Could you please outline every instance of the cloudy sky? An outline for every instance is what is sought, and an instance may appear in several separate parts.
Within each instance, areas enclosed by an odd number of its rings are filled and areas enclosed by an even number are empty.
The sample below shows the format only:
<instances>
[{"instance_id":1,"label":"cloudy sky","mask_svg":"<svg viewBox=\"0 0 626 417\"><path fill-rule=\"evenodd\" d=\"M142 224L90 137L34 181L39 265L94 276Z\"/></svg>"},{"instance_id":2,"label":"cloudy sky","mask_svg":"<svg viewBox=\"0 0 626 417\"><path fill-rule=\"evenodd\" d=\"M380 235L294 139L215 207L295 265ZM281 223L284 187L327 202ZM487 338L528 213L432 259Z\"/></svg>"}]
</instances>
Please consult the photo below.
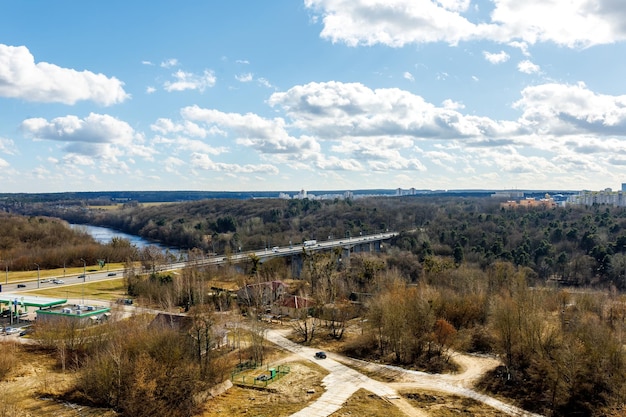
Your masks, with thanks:
<instances>
[{"instance_id":1,"label":"cloudy sky","mask_svg":"<svg viewBox=\"0 0 626 417\"><path fill-rule=\"evenodd\" d=\"M420 189L617 189L626 179L626 8L621 0L338 0L120 1L34 0L2 2L0 16L0 192L131 190L317 190L413 187Z\"/></svg>"}]
</instances>

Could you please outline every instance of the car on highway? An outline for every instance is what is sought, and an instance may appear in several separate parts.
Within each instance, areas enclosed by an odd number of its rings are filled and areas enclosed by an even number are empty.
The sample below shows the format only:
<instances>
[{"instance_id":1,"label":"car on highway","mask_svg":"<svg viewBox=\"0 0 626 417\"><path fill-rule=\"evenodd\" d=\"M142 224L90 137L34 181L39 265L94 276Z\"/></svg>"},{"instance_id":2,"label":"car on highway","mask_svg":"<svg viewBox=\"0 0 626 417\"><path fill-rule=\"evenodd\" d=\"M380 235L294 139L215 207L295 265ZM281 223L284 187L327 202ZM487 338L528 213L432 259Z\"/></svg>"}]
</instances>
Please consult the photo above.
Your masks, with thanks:
<instances>
[{"instance_id":1,"label":"car on highway","mask_svg":"<svg viewBox=\"0 0 626 417\"><path fill-rule=\"evenodd\" d=\"M49 283L53 280L49 279L44 279L39 282L41 283Z\"/></svg>"},{"instance_id":2,"label":"car on highway","mask_svg":"<svg viewBox=\"0 0 626 417\"><path fill-rule=\"evenodd\" d=\"M64 281L59 279L54 279L52 282L55 284L64 284Z\"/></svg>"},{"instance_id":3,"label":"car on highway","mask_svg":"<svg viewBox=\"0 0 626 417\"><path fill-rule=\"evenodd\" d=\"M87 277L83 274L80 275L76 278L80 279L84 279Z\"/></svg>"},{"instance_id":4,"label":"car on highway","mask_svg":"<svg viewBox=\"0 0 626 417\"><path fill-rule=\"evenodd\" d=\"M327 357L326 353L322 351L320 351L315 353L315 357L319 359L326 359Z\"/></svg>"},{"instance_id":5,"label":"car on highway","mask_svg":"<svg viewBox=\"0 0 626 417\"><path fill-rule=\"evenodd\" d=\"M26 286L26 284L17 284L17 288L25 288Z\"/></svg>"},{"instance_id":6,"label":"car on highway","mask_svg":"<svg viewBox=\"0 0 626 417\"><path fill-rule=\"evenodd\" d=\"M106 275L108 276L115 276L118 274L114 272L111 272Z\"/></svg>"}]
</instances>

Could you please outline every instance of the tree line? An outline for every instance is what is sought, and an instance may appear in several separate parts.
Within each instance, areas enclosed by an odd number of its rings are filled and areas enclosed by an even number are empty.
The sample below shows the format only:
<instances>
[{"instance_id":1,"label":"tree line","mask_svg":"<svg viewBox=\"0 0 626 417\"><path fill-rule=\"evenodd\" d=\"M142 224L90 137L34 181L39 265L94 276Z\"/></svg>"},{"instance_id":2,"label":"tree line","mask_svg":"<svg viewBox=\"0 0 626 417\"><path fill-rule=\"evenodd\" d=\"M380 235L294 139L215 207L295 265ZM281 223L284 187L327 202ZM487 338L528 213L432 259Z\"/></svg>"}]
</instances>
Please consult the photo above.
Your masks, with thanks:
<instances>
[{"instance_id":1,"label":"tree line","mask_svg":"<svg viewBox=\"0 0 626 417\"><path fill-rule=\"evenodd\" d=\"M122 239L114 239L110 244L104 245L97 242L85 231L78 228L70 228L66 221L55 218L40 216L23 216L4 213L0 212L0 257L2 270L21 271L35 270L37 264L42 269L48 269L83 266L83 260L90 265L96 264L100 260L112 262L122 262L129 258L137 258L137 249L131 246L129 241Z\"/></svg>"}]
</instances>

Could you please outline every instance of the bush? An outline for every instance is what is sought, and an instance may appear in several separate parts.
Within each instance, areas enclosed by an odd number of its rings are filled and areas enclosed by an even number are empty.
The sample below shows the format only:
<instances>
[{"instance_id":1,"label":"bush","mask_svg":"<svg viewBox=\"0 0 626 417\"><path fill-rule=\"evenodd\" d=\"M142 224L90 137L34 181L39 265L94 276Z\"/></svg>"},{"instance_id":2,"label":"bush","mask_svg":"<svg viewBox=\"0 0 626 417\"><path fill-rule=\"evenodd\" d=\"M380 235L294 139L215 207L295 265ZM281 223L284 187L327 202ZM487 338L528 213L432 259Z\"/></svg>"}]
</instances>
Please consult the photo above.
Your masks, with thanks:
<instances>
[{"instance_id":1,"label":"bush","mask_svg":"<svg viewBox=\"0 0 626 417\"><path fill-rule=\"evenodd\" d=\"M4 342L0 346L2 353L0 356L0 380L4 380L9 374L15 365L16 363L16 357L15 353L16 347L15 343Z\"/></svg>"}]
</instances>

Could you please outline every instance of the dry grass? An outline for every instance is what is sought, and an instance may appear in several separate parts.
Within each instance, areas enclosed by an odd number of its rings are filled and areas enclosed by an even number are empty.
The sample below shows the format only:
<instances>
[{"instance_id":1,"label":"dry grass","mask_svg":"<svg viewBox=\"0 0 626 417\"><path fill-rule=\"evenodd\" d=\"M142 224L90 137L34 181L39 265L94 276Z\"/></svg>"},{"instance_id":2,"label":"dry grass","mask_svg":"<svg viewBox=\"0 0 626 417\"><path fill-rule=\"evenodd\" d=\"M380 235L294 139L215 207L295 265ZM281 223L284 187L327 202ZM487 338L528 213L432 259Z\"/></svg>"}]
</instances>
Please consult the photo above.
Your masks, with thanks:
<instances>
[{"instance_id":1,"label":"dry grass","mask_svg":"<svg viewBox=\"0 0 626 417\"><path fill-rule=\"evenodd\" d=\"M403 412L388 401L370 392L363 389L359 389L344 403L342 408L331 415L331 417L365 416L372 417L406 417Z\"/></svg>"},{"instance_id":2,"label":"dry grass","mask_svg":"<svg viewBox=\"0 0 626 417\"><path fill-rule=\"evenodd\" d=\"M431 417L456 417L460 416L477 417L493 417L508 416L506 414L475 400L470 398L423 391L417 392L406 392L402 393L403 397L407 399L412 406L422 409Z\"/></svg>"},{"instance_id":3,"label":"dry grass","mask_svg":"<svg viewBox=\"0 0 626 417\"><path fill-rule=\"evenodd\" d=\"M235 386L223 394L209 401L206 405L206 411L200 416L207 417L242 415L248 415L258 417L268 416L277 417L290 415L305 407L323 393L321 381L325 375L324 371L314 364L298 362L288 362L284 363L291 368L291 372L283 378L268 385L266 389L255 389ZM310 390L314 390L312 394L306 393Z\"/></svg>"},{"instance_id":4,"label":"dry grass","mask_svg":"<svg viewBox=\"0 0 626 417\"><path fill-rule=\"evenodd\" d=\"M15 349L16 361L15 365L7 377L0 382L0 416L22 417L41 416L76 417L94 417L98 416L109 417L116 416L114 412L104 409L85 407L67 403L56 398L72 385L74 377L72 373L62 373L55 367L56 361L51 354L37 349L20 345ZM3 351L9 347L7 341L0 346Z\"/></svg>"},{"instance_id":5,"label":"dry grass","mask_svg":"<svg viewBox=\"0 0 626 417\"><path fill-rule=\"evenodd\" d=\"M80 299L81 298L114 301L120 298L126 297L126 289L123 278L82 283L82 281L76 280L76 285L65 285L61 287L54 287L36 290L26 291L23 293L31 295L36 295L46 297L71 299L72 298Z\"/></svg>"}]
</instances>

